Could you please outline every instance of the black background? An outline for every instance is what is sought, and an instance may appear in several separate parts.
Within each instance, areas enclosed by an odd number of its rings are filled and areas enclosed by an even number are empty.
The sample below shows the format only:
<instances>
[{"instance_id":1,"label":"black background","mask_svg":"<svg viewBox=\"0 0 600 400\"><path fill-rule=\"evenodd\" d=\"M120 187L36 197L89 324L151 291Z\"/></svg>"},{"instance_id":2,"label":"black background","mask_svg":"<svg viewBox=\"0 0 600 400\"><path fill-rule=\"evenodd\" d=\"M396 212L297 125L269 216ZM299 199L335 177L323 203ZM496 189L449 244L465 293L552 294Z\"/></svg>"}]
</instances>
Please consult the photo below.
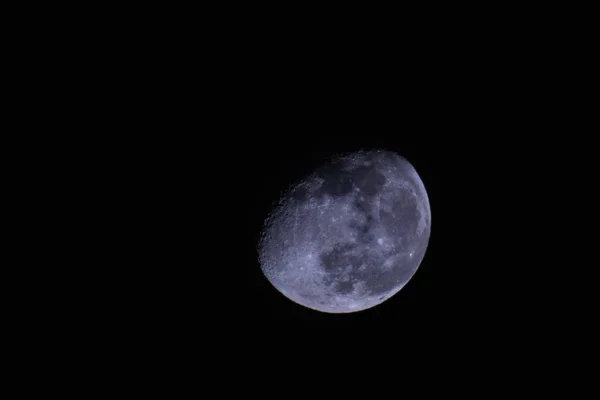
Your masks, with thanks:
<instances>
[{"instance_id":1,"label":"black background","mask_svg":"<svg viewBox=\"0 0 600 400\"><path fill-rule=\"evenodd\" d=\"M204 87L178 80L174 73L171 88L146 86L155 91L136 97L137 103L125 98L127 122L134 133L118 145L126 169L116 171L124 203L115 203L131 223L131 234L126 228L116 234L132 236L122 246L140 256L122 271L123 292L131 291L131 309L121 314L132 325L159 324L185 334L214 333L217 337L243 331L242 338L259 337L275 327L345 328L426 338L435 332L472 329L501 319L513 303L500 289L513 284L503 260L515 249L516 236L504 219L514 214L515 189L523 177L505 157L519 158L520 141L508 135L522 120L518 111L518 99L510 94L510 86L490 80L483 82L469 70L444 68L440 74L431 63L391 64L383 59L356 80L357 69L317 69L309 72L298 66L276 70L222 69L220 64L204 72ZM372 148L391 150L407 158L419 172L430 197L432 228L428 252L414 277L395 297L372 309L345 315L319 313L291 302L273 288L261 273L257 258L257 246L263 222L284 190L336 154Z\"/></svg>"},{"instance_id":2,"label":"black background","mask_svg":"<svg viewBox=\"0 0 600 400\"><path fill-rule=\"evenodd\" d=\"M470 138L463 142L444 131L456 130L437 108L429 108L427 112L412 114L399 105L393 114L383 118L378 106L362 103L357 107L316 117L308 112L288 115L274 109L234 125L236 131L219 135L191 134L179 140L160 141L151 146L155 151L141 169L142 174L127 181L141 190L140 204L133 204L135 226L145 240L134 240L147 263L135 264L127 271L127 287L135 286L135 309L126 315L142 325L157 323L184 334L209 334L244 341L267 336L272 329L290 329L294 336L302 328L350 330L354 334L389 334L424 339L437 332L470 329L489 320L490 316L503 311L493 308L501 302L492 293L511 276L499 273L501 254L487 252L498 245L497 238L503 236L502 225L491 228L509 210L500 208L502 193L490 192L486 182L497 177L486 160L486 145ZM336 154L372 148L391 150L407 158L417 169L428 191L432 215L432 228L428 250L418 272L398 294L372 309L350 314L327 314L305 308L287 299L268 282L260 270L257 247L264 221L284 190Z\"/></svg>"},{"instance_id":3,"label":"black background","mask_svg":"<svg viewBox=\"0 0 600 400\"><path fill-rule=\"evenodd\" d=\"M458 114L452 123L436 108L427 109L434 121L423 125L423 115L397 111L392 118L382 118L377 106L364 105L324 117L281 115L274 111L248 122L235 124L235 133L216 135L191 134L177 140L162 140L151 147L157 152L140 165L141 174L128 180L137 193L130 209L132 229L123 245L127 259L119 258L113 269L120 288L116 314L109 317L139 350L158 342L157 349L235 360L252 369L252 360L277 359L319 360L326 354L335 355L337 364L355 357L383 362L391 356L427 359L441 351L449 356L487 357L507 351L513 342L529 335L527 328L546 311L547 303L540 308L528 279L537 267L526 243L532 238L513 224L522 200L507 187L517 189L519 185L507 177L516 172L499 162L494 152L505 146L492 135L478 143L476 134L462 138L444 131L459 130L452 124L477 122L472 115ZM257 247L264 220L284 190L335 154L378 147L400 153L416 167L428 191L432 216L431 237L426 255L415 275L401 291L387 301L368 310L347 314L328 314L308 309L287 299L270 284L259 268ZM150 176L149 181L138 181L143 176ZM318 364L326 369L327 361Z\"/></svg>"},{"instance_id":4,"label":"black background","mask_svg":"<svg viewBox=\"0 0 600 400\"><path fill-rule=\"evenodd\" d=\"M106 135L100 139L110 149L103 162L114 178L106 181L111 193L102 212L120 217L110 236L110 252L118 251L104 272L113 313L106 313L128 335L144 344L156 340L184 346L257 351L256 356L278 354L279 349L304 351L316 344L343 352L348 349L369 351L379 343L401 353L435 348L476 353L478 346L500 352L548 309L536 295L539 264L532 248L537 239L534 210L545 204L527 194L536 190L548 170L536 161L552 138L529 136L543 119L561 119L541 100L551 90L535 63L526 63L527 51L515 58L503 58L484 43L464 48L446 43L442 35L429 42L424 38L396 52L363 43L361 57L349 46L343 51L300 51L288 42L266 47L235 41L246 53L220 44L216 49L198 49L205 58L168 44L173 57L144 60L138 53L126 69L115 68L120 86L111 92L111 79L102 82L106 102L96 122ZM271 286L259 269L257 247L264 220L284 190L335 154L373 148L391 150L407 158L419 173L429 194L432 217L431 238L425 258L413 278L398 294L377 307L352 314L324 314L293 303Z\"/></svg>"},{"instance_id":5,"label":"black background","mask_svg":"<svg viewBox=\"0 0 600 400\"><path fill-rule=\"evenodd\" d=\"M87 17L72 18L83 27L53 26L64 38L35 33L32 46L19 46L34 59L14 59L26 76L15 80L28 104L21 120L26 152L37 147L44 160L34 175L48 186L23 179L23 185L36 187L30 209L51 220L24 229L61 242L44 249L29 245L24 253L42 256L41 273L25 267L25 274L38 277L45 291L35 306L47 316L33 331L35 343L47 335L48 347L63 350L51 337L53 332L86 362L105 359L108 371L122 370L123 380L147 370L170 371L178 378L204 384L215 376L226 382L217 388L281 394L304 388L315 394L321 382L352 391L356 380L370 387L406 392L407 370L422 377L421 389L448 390L432 376L447 376L460 388L476 386L486 374L496 381L485 388L494 392L515 380L509 373L522 368L521 380L529 382L537 369L523 361L555 361L559 348L568 353L581 334L570 321L592 320L589 313L580 319L576 312L583 302L567 304L584 280L577 270L594 262L575 262L574 257L585 245L586 230L561 228L572 220L593 230L580 190L596 181L578 183L570 159L581 159L592 141L582 140L569 149L573 134L593 132L577 124L592 105L576 89L592 93L581 69L590 64L587 46L563 33L570 30L555 18L546 18L536 9L529 17L516 10L522 22L501 18L495 25L482 13L465 13L468 25L433 9L417 16L404 12L388 14L392 20L334 17L352 26L320 33L304 21L283 34L289 21L280 15L273 18L280 26L262 25L238 10L239 23L226 12L221 23L209 13L189 13L190 22L183 22L179 11L171 21L109 10L122 23L102 21L88 36L80 33L90 23ZM421 175L431 202L432 228L428 250L418 272L396 296L369 310L345 315L323 314L297 305L278 293L260 273L256 248L264 219L283 190L337 153L372 148L388 149L406 157ZM270 374L273 369L292 380L289 385ZM532 21L548 23L552 28L538 28ZM254 385L237 385L242 376ZM563 332L574 332L576 337L567 341ZM271 387L272 380L286 390Z\"/></svg>"}]
</instances>

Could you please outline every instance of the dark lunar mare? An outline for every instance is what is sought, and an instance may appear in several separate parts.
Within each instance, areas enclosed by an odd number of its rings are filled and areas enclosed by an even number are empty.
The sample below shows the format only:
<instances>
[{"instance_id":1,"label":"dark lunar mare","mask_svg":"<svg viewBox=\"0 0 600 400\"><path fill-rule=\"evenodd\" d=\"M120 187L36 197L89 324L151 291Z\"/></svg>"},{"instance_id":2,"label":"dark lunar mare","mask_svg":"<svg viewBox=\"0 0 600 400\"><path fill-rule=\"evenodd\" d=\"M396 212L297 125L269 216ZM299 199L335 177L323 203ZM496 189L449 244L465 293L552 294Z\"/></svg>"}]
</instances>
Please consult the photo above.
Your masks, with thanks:
<instances>
[{"instance_id":1,"label":"dark lunar mare","mask_svg":"<svg viewBox=\"0 0 600 400\"><path fill-rule=\"evenodd\" d=\"M319 198L326 194L336 198L344 196L353 192L356 188L360 189L361 194L368 196L375 196L383 187L386 181L385 176L379 172L375 166L374 156L370 155L366 161L370 162L370 165L356 166L347 160L338 160L332 163L322 167L314 175L324 180L322 187L313 194Z\"/></svg>"},{"instance_id":2,"label":"dark lunar mare","mask_svg":"<svg viewBox=\"0 0 600 400\"><path fill-rule=\"evenodd\" d=\"M413 261L407 259L401 266L397 259L393 266L386 270L381 268L386 258L372 250L376 240L372 232L377 223L383 223L391 236L398 237L416 230L418 214L415 197L406 192L400 192L393 204L391 214L381 210L379 215L373 215L373 201L384 187L386 180L385 176L377 170L375 161L371 159L371 165L356 167L350 170L342 160L320 169L316 175L325 181L320 189L312 195L321 199L325 194L335 198L353 195L353 207L364 216L365 223L352 219L347 226L356 232L358 243L337 243L331 251L320 254L321 265L328 274L323 281L328 285L333 285L337 293L346 294L353 290L353 281L366 282L368 291L375 295L385 294L410 278L419 263L413 262L413 267L406 264ZM340 281L341 277L350 265L349 281ZM395 254L387 254L388 257L400 254L403 249L399 248ZM360 269L363 264L367 268ZM305 190L302 195L308 195Z\"/></svg>"}]
</instances>

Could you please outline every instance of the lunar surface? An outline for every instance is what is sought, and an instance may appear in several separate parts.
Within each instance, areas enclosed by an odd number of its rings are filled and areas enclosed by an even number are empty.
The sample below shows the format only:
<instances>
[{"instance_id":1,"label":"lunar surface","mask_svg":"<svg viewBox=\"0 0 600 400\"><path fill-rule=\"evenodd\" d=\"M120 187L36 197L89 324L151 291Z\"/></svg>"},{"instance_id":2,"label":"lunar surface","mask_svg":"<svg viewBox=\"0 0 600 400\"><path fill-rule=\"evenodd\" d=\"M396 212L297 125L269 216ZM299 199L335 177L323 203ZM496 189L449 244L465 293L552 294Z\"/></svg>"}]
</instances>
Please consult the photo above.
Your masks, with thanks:
<instances>
[{"instance_id":1,"label":"lunar surface","mask_svg":"<svg viewBox=\"0 0 600 400\"><path fill-rule=\"evenodd\" d=\"M395 294L409 281L419 266L425 254L430 234L431 220L429 200L424 185L413 166L405 159L394 153L386 151L361 151L336 158L289 189L282 197L265 222L258 249L261 269L273 286L292 301L309 308L327 313L348 313L367 309L381 303Z\"/></svg>"}]
</instances>

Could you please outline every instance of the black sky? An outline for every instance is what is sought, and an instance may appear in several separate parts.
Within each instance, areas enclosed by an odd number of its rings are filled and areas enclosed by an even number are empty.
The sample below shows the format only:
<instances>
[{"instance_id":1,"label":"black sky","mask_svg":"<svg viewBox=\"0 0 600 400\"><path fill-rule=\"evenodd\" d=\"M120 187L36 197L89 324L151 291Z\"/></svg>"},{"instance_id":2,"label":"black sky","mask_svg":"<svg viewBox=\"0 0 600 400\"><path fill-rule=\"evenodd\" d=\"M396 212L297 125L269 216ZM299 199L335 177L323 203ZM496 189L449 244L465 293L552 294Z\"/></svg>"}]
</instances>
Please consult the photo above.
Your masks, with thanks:
<instances>
[{"instance_id":1,"label":"black sky","mask_svg":"<svg viewBox=\"0 0 600 400\"><path fill-rule=\"evenodd\" d=\"M188 163L183 156L168 171L183 170L181 177L172 176L164 178L182 200L172 199L173 219L167 222L179 231L172 232L171 241L178 261L165 275L173 286L166 290L182 303L185 312L198 313L205 321L243 326L278 326L285 324L329 327L354 325L400 327L404 324L431 324L454 313L465 315L465 310L460 310L465 292L473 278L470 274L469 258L477 251L472 245L477 235L469 226L472 219L467 213L478 212L468 199L473 196L473 178L465 176L465 162L457 157L456 142L446 145L442 144L443 136L425 131L416 120L412 125L389 124L385 126L368 117L359 127L346 123L339 126L335 133L318 125L323 120L315 120L312 127L295 127L287 121L288 130L271 128L261 137L254 135L227 136L227 140L210 143L208 139L196 141L197 150L185 150L185 154L192 153ZM394 151L408 159L418 171L428 192L432 215L432 231L428 251L418 271L408 284L393 298L372 309L356 313L340 315L322 313L297 305L280 294L263 276L258 261L257 247L264 221L273 205L287 188L336 154L374 148Z\"/></svg>"},{"instance_id":2,"label":"black sky","mask_svg":"<svg viewBox=\"0 0 600 400\"><path fill-rule=\"evenodd\" d=\"M159 88L150 106L133 109L130 120L146 120L149 129L136 129L136 139L117 147L132 160L122 187L136 194L129 207L132 222L146 240L132 238L146 262L133 262L122 278L124 288L135 287L129 316L172 328L173 332L191 336L205 334L246 341L277 329L345 329L407 335L426 341L430 335L463 333L517 326L527 315L516 299L523 298L516 275L532 265L517 254L526 252L527 224L516 226L512 221L528 200L523 191L536 178L523 173L519 165L537 150L526 146L524 133L533 127L533 118L524 119L528 101L512 95L514 81L505 75L493 80L484 69L470 70L449 64L440 70L438 63L417 58L400 71L400 65L382 62L358 80L342 69L264 68L247 63L239 74L232 61L223 68L217 63L203 77L207 84L200 90L182 93L191 83L173 75L176 96L168 96L169 88ZM408 159L419 173L428 192L432 217L431 238L425 258L413 278L399 293L379 306L358 313L335 315L314 311L291 302L270 285L259 269L257 247L263 222L284 190L336 154L374 148L393 151Z\"/></svg>"},{"instance_id":3,"label":"black sky","mask_svg":"<svg viewBox=\"0 0 600 400\"><path fill-rule=\"evenodd\" d=\"M571 115L567 106L594 93L580 71L585 64L559 52L556 47L575 48L578 42L533 26L531 39L513 32L514 24L505 19L487 36L438 10L451 28L419 22L432 16L429 10L411 27L412 13L388 14L399 22L381 24L379 17L372 20L382 29L368 30L359 19L346 21L360 29L338 29L327 39L304 22L288 36L241 13L249 27L206 24L198 18L213 20L213 14L187 13L193 22L181 24L182 11L173 20L173 31L154 18L130 17L153 26L143 30L132 24L132 40L115 31L113 43L103 44L114 27L96 29L103 45L92 45L83 34L81 46L65 46L65 57L51 44L48 57L32 62L56 88L25 96L57 107L45 115L33 110L26 117L43 125L22 135L65 169L57 173L41 164L40 175L48 174L49 188L35 193L36 208L57 200L78 223L74 226L63 223L60 208L46 207L58 222L43 227L54 239L63 228L82 242L61 241L76 267L62 273L63 257L50 257L34 245L29 250L44 257L40 267L69 289L49 284L50 298L61 294L66 306L49 308L50 323L36 328L35 334L56 330L68 341L94 333L79 354L88 360L87 348L116 353L106 369L122 364L125 380L135 368L121 361L126 355L140 364L187 371L200 388L216 374L219 387L252 391L236 379L247 375L255 384L254 393L284 395L305 387L314 396L323 381L354 390L353 380L362 380L370 388L387 388L403 395L405 383L397 368L404 367L424 377L424 386L447 391L428 373L446 359L440 375L458 371L460 387L472 387L475 380L458 369L468 354L471 369L487 373L480 365L494 365L499 382L486 388L493 393L511 379L504 377L534 348L550 358L565 341L561 331L574 330L561 316L576 316L566 290L579 287L581 266L593 270L595 259L577 263L573 258L594 236L580 189L597 186L597 178L578 184L566 158L581 159L586 148L594 149L593 138L577 141L570 155L566 148L573 134L594 132L578 125L580 110L590 110L590 101ZM257 247L263 222L284 190L336 154L374 148L396 152L410 161L422 177L431 204L431 238L423 262L409 283L395 296L372 309L350 314L326 314L294 304L271 286L259 268ZM265 359L293 381L281 391L271 385L260 363ZM56 316L63 314L73 327L65 331ZM587 227L580 229L558 227L573 220ZM488 26L487 16L480 14L469 19ZM56 145L66 156L46 148L45 140ZM279 15L271 19L287 26L288 18ZM235 8L230 6L224 17L229 22ZM584 88L586 95L562 93ZM69 192L55 188L62 179ZM534 369L525 367L528 381ZM296 365L302 372L287 374ZM563 27L554 17L548 23ZM530 20L544 20L537 12ZM72 92L62 86L72 81Z\"/></svg>"}]
</instances>

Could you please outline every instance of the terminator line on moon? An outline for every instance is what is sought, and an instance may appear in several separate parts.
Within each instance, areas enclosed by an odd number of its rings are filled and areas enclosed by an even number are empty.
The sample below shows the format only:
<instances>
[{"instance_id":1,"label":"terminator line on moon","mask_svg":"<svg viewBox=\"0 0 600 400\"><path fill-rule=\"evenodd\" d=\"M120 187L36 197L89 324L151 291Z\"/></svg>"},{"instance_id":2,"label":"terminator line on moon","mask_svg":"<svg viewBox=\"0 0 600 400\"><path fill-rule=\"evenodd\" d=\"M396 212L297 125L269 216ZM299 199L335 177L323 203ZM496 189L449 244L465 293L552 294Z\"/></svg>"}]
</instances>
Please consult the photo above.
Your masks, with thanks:
<instances>
[{"instance_id":1,"label":"terminator line on moon","mask_svg":"<svg viewBox=\"0 0 600 400\"><path fill-rule=\"evenodd\" d=\"M367 309L381 303L395 294L410 280L424 257L430 236L431 220L429 200L424 185L413 166L405 159L389 151L374 150L357 152L336 158L288 190L267 219L258 248L261 269L273 286L289 299L308 308L329 313L348 313Z\"/></svg>"}]
</instances>

